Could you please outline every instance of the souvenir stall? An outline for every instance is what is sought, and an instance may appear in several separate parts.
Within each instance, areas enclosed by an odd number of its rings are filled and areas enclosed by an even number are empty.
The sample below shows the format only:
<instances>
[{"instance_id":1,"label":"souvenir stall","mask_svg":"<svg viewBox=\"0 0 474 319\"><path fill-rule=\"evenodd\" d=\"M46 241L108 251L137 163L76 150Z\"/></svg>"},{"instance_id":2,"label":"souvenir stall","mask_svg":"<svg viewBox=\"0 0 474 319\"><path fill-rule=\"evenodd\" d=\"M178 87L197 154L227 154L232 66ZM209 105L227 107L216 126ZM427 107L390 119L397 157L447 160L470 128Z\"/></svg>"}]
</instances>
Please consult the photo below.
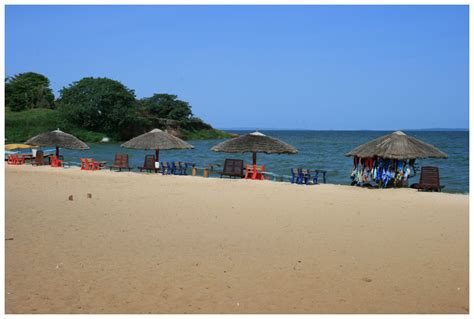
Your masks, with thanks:
<instances>
[{"instance_id":1,"label":"souvenir stall","mask_svg":"<svg viewBox=\"0 0 474 319\"><path fill-rule=\"evenodd\" d=\"M354 166L351 175L351 185L363 186L369 184L384 188L392 186L401 187L408 185L408 179L416 175L415 159L403 160L387 159L375 157L371 158L360 158L354 155Z\"/></svg>"},{"instance_id":2,"label":"souvenir stall","mask_svg":"<svg viewBox=\"0 0 474 319\"><path fill-rule=\"evenodd\" d=\"M447 155L430 144L423 142L400 131L383 136L360 146L344 155L353 157L353 166L350 177L352 181L350 184L360 186L377 186L382 188L393 187L401 187L408 186L408 179L416 175L416 170L415 162L417 159L430 158L447 158Z\"/></svg>"}]
</instances>

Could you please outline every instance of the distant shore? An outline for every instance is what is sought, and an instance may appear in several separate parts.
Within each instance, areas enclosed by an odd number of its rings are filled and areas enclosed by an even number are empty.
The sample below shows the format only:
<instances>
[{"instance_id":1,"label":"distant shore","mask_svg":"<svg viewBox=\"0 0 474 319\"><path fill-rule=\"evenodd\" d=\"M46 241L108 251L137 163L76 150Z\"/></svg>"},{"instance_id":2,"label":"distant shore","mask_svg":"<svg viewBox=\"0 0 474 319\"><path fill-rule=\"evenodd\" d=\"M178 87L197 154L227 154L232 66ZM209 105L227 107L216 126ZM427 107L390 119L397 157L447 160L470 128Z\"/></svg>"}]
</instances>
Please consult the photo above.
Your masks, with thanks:
<instances>
[{"instance_id":1,"label":"distant shore","mask_svg":"<svg viewBox=\"0 0 474 319\"><path fill-rule=\"evenodd\" d=\"M104 171L88 172L74 169L23 166L6 166L5 273L5 313L342 313L469 313L469 235L469 197L461 194L423 193L408 189L371 190L347 186L331 185L304 186L264 181L235 180Z\"/></svg>"}]
</instances>

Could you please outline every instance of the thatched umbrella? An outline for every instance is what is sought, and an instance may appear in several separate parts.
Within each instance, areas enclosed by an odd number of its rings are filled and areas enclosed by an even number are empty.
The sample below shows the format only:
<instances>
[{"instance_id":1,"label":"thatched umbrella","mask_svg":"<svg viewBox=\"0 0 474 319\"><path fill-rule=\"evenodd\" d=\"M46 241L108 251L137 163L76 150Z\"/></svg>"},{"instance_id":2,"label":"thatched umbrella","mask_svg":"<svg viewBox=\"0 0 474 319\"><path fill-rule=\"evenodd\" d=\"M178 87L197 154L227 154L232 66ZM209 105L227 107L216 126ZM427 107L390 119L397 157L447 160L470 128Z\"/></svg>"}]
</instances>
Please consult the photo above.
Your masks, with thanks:
<instances>
[{"instance_id":1,"label":"thatched umbrella","mask_svg":"<svg viewBox=\"0 0 474 319\"><path fill-rule=\"evenodd\" d=\"M77 150L84 150L90 147L76 137L70 134L61 131L58 129L53 131L41 134L31 138L24 143L26 144L38 146L56 147L56 156L59 156L59 148L63 148Z\"/></svg>"},{"instance_id":2,"label":"thatched umbrella","mask_svg":"<svg viewBox=\"0 0 474 319\"><path fill-rule=\"evenodd\" d=\"M184 141L179 138L172 135L159 129L154 129L147 133L138 136L122 144L121 147L129 148L133 149L150 150L155 150L156 154L156 161L159 161L159 150L176 149L192 149L195 147L190 144Z\"/></svg>"},{"instance_id":3,"label":"thatched umbrella","mask_svg":"<svg viewBox=\"0 0 474 319\"><path fill-rule=\"evenodd\" d=\"M256 132L240 136L223 142L211 148L211 150L218 152L237 153L253 152L253 164L256 165L256 153L279 154L294 154L298 153L298 150L292 146L275 138L269 137L257 131Z\"/></svg>"},{"instance_id":4,"label":"thatched umbrella","mask_svg":"<svg viewBox=\"0 0 474 319\"><path fill-rule=\"evenodd\" d=\"M379 138L359 146L351 151L345 154L345 156L356 156L362 158L371 158L376 156L381 158L390 159L399 159L397 160L410 159L437 158L447 158L448 155L431 145L421 141L400 131L397 131Z\"/></svg>"}]
</instances>

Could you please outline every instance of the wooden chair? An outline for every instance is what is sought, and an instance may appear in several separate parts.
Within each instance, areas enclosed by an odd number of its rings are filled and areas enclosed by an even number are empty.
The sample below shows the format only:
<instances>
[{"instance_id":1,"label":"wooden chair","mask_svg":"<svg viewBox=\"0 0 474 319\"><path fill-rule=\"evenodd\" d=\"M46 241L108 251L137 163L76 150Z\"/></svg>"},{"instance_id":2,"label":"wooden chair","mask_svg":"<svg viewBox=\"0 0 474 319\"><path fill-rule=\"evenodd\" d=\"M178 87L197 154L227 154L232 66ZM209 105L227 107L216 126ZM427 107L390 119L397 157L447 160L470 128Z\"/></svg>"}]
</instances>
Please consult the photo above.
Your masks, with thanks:
<instances>
[{"instance_id":1,"label":"wooden chair","mask_svg":"<svg viewBox=\"0 0 474 319\"><path fill-rule=\"evenodd\" d=\"M225 175L225 176L229 176L229 178L236 177L242 178L246 175L243 174L243 160L237 159L225 159L223 171L219 171L216 173L219 173L221 178Z\"/></svg>"},{"instance_id":2,"label":"wooden chair","mask_svg":"<svg viewBox=\"0 0 474 319\"><path fill-rule=\"evenodd\" d=\"M129 166L128 154L121 154L117 153L115 156L114 163L109 167L111 171L113 169L117 169L120 171L123 169L128 169L129 171L133 168Z\"/></svg>"},{"instance_id":3,"label":"wooden chair","mask_svg":"<svg viewBox=\"0 0 474 319\"><path fill-rule=\"evenodd\" d=\"M44 152L42 150L38 150L36 153L36 157L35 158L31 160L31 164L36 166L45 165L44 156Z\"/></svg>"},{"instance_id":4,"label":"wooden chair","mask_svg":"<svg viewBox=\"0 0 474 319\"><path fill-rule=\"evenodd\" d=\"M157 173L159 169L155 167L155 162L156 160L155 155L146 155L144 161L144 163L142 167L138 167L141 173L144 169L145 170L148 172L155 171L153 172Z\"/></svg>"},{"instance_id":5,"label":"wooden chair","mask_svg":"<svg viewBox=\"0 0 474 319\"><path fill-rule=\"evenodd\" d=\"M417 186L416 187L420 192L420 190L427 191L435 191L440 192L444 186L445 185L440 185L439 171L438 167L427 166L421 168L420 180Z\"/></svg>"}]
</instances>

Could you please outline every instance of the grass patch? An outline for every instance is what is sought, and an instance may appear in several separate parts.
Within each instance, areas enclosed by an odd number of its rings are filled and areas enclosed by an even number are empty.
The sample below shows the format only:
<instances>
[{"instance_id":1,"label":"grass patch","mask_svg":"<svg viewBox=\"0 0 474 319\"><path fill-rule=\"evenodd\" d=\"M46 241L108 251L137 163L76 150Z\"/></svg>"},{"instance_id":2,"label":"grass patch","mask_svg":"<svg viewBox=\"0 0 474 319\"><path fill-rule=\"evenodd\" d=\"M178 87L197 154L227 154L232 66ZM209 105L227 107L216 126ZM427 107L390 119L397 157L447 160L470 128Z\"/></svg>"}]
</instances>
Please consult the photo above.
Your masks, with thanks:
<instances>
[{"instance_id":1,"label":"grass patch","mask_svg":"<svg viewBox=\"0 0 474 319\"><path fill-rule=\"evenodd\" d=\"M77 137L85 142L99 142L107 134L85 130L80 128L72 127L64 122L57 110L39 108L18 112L14 112L7 109L5 111L5 136L7 139L6 143L22 143L34 136L45 132L54 130L58 128Z\"/></svg>"},{"instance_id":2,"label":"grass patch","mask_svg":"<svg viewBox=\"0 0 474 319\"><path fill-rule=\"evenodd\" d=\"M56 129L60 127L61 121L60 117L58 115L57 111L49 109L33 109L20 112L13 112L5 108L5 136L7 139L6 143L23 143L28 139L38 134Z\"/></svg>"}]
</instances>

